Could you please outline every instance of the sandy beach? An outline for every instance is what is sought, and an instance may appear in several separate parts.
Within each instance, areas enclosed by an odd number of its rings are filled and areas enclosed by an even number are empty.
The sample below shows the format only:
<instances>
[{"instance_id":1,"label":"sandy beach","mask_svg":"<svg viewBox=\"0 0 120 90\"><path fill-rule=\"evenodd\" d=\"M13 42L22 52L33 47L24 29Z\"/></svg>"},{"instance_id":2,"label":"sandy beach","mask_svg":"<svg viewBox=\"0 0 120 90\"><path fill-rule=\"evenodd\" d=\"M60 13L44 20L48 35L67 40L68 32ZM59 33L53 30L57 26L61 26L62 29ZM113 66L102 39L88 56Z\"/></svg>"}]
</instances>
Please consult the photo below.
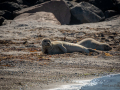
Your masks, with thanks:
<instances>
[{"instance_id":1,"label":"sandy beach","mask_svg":"<svg viewBox=\"0 0 120 90\"><path fill-rule=\"evenodd\" d=\"M120 21L120 17L116 17L111 20L95 23L89 23L78 25L50 25L42 23L35 23L34 21L30 23L26 22L12 22L2 26L0 26L0 90L34 90L43 90L48 89L53 87L57 87L60 85L72 83L73 80L77 80L90 79L104 75L115 73L119 73L120 71ZM51 38L49 39L56 41L54 40L66 41L68 42L75 43L85 38L93 38L97 40L98 41L107 43L112 47L112 51L100 51L100 53L92 52L88 54L78 52L52 55L42 54L41 49L41 40L44 38Z\"/></svg>"}]
</instances>

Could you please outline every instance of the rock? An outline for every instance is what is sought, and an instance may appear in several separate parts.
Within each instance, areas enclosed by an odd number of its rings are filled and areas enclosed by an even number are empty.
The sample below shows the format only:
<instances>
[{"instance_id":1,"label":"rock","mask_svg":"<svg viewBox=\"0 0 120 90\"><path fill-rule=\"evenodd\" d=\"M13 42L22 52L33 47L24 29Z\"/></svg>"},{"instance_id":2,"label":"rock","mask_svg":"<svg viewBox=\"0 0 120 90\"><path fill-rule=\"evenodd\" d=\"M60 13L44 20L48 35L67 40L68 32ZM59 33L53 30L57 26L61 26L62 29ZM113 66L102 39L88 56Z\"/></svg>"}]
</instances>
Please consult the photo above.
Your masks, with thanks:
<instances>
[{"instance_id":1,"label":"rock","mask_svg":"<svg viewBox=\"0 0 120 90\"><path fill-rule=\"evenodd\" d=\"M21 8L27 8L29 5L29 3L24 0L0 0L0 3L6 2L10 2L13 3L13 2L18 4L18 6L19 4Z\"/></svg>"},{"instance_id":2,"label":"rock","mask_svg":"<svg viewBox=\"0 0 120 90\"><path fill-rule=\"evenodd\" d=\"M10 2L16 1L14 0L0 0L0 3L7 2L9 1Z\"/></svg>"},{"instance_id":3,"label":"rock","mask_svg":"<svg viewBox=\"0 0 120 90\"><path fill-rule=\"evenodd\" d=\"M89 4L90 3L94 5L100 9L104 12L107 10L115 10L115 5L116 1L115 3L116 0L89 0Z\"/></svg>"},{"instance_id":4,"label":"rock","mask_svg":"<svg viewBox=\"0 0 120 90\"><path fill-rule=\"evenodd\" d=\"M78 4L77 2L71 1L65 1L65 2L68 6L70 8Z\"/></svg>"},{"instance_id":5,"label":"rock","mask_svg":"<svg viewBox=\"0 0 120 90\"><path fill-rule=\"evenodd\" d=\"M32 5L36 3L38 0L24 0L30 4L32 4Z\"/></svg>"},{"instance_id":6,"label":"rock","mask_svg":"<svg viewBox=\"0 0 120 90\"><path fill-rule=\"evenodd\" d=\"M71 8L78 4L77 2L71 1L70 0L66 1L64 0L68 7ZM71 14L70 24L72 25L73 24L80 24L80 21L78 20Z\"/></svg>"},{"instance_id":7,"label":"rock","mask_svg":"<svg viewBox=\"0 0 120 90\"><path fill-rule=\"evenodd\" d=\"M13 14L11 12L4 10L6 11L2 10L4 11L0 10L0 16L4 17L6 19L13 19Z\"/></svg>"},{"instance_id":8,"label":"rock","mask_svg":"<svg viewBox=\"0 0 120 90\"><path fill-rule=\"evenodd\" d=\"M43 22L46 23L51 24L60 25L60 23L55 17L52 13L48 12L37 12L35 13L25 13L18 16L14 19L14 20L18 22L22 22L25 23L23 22L37 21L39 23Z\"/></svg>"},{"instance_id":9,"label":"rock","mask_svg":"<svg viewBox=\"0 0 120 90\"><path fill-rule=\"evenodd\" d=\"M37 1L39 0L0 0L0 3L5 2L12 2L20 4L29 5L30 5L31 2L33 4Z\"/></svg>"},{"instance_id":10,"label":"rock","mask_svg":"<svg viewBox=\"0 0 120 90\"><path fill-rule=\"evenodd\" d=\"M71 19L70 24L72 25L77 24L81 24L81 21L77 19L74 15L71 14Z\"/></svg>"},{"instance_id":11,"label":"rock","mask_svg":"<svg viewBox=\"0 0 120 90\"><path fill-rule=\"evenodd\" d=\"M21 7L22 8L26 8L31 5L25 0L15 0L15 3L18 3Z\"/></svg>"},{"instance_id":12,"label":"rock","mask_svg":"<svg viewBox=\"0 0 120 90\"><path fill-rule=\"evenodd\" d=\"M107 10L107 12L106 10L104 14L106 19L107 18L114 16L118 14L118 12L114 10Z\"/></svg>"},{"instance_id":13,"label":"rock","mask_svg":"<svg viewBox=\"0 0 120 90\"><path fill-rule=\"evenodd\" d=\"M35 4L39 4L47 1L52 1L50 0L37 0Z\"/></svg>"},{"instance_id":14,"label":"rock","mask_svg":"<svg viewBox=\"0 0 120 90\"><path fill-rule=\"evenodd\" d=\"M50 0L24 0L27 2L31 5L39 4L47 1L52 1Z\"/></svg>"},{"instance_id":15,"label":"rock","mask_svg":"<svg viewBox=\"0 0 120 90\"><path fill-rule=\"evenodd\" d=\"M21 8L19 7L21 6L16 3L12 2L2 2L4 3L0 3L0 10L6 10L12 12L16 10L20 10Z\"/></svg>"},{"instance_id":16,"label":"rock","mask_svg":"<svg viewBox=\"0 0 120 90\"><path fill-rule=\"evenodd\" d=\"M65 24L69 24L71 15L70 12L69 8L68 7L65 3L64 1L50 1L40 4L38 4L34 6L32 6L28 8L23 9L17 12L15 12L15 15L19 15L25 13L33 13L42 11L49 12L53 13L57 19L62 25Z\"/></svg>"},{"instance_id":17,"label":"rock","mask_svg":"<svg viewBox=\"0 0 120 90\"><path fill-rule=\"evenodd\" d=\"M120 0L116 0L116 3L117 9L120 15Z\"/></svg>"},{"instance_id":18,"label":"rock","mask_svg":"<svg viewBox=\"0 0 120 90\"><path fill-rule=\"evenodd\" d=\"M89 3L85 2L82 2L78 4L72 8L71 9L71 14L81 22L79 23L87 23L98 22L104 19L105 18L103 12L99 9L93 5Z\"/></svg>"},{"instance_id":19,"label":"rock","mask_svg":"<svg viewBox=\"0 0 120 90\"><path fill-rule=\"evenodd\" d=\"M83 1L88 2L90 1L88 0L75 0L76 3L77 1L78 3ZM74 0L73 0L73 1L74 1Z\"/></svg>"},{"instance_id":20,"label":"rock","mask_svg":"<svg viewBox=\"0 0 120 90\"><path fill-rule=\"evenodd\" d=\"M4 21L6 19L4 18L0 16L0 24L1 26Z\"/></svg>"},{"instance_id":21,"label":"rock","mask_svg":"<svg viewBox=\"0 0 120 90\"><path fill-rule=\"evenodd\" d=\"M42 3L47 1L51 1L49 0L0 0L0 3L7 2L12 2L22 5L33 6L33 5Z\"/></svg>"}]
</instances>

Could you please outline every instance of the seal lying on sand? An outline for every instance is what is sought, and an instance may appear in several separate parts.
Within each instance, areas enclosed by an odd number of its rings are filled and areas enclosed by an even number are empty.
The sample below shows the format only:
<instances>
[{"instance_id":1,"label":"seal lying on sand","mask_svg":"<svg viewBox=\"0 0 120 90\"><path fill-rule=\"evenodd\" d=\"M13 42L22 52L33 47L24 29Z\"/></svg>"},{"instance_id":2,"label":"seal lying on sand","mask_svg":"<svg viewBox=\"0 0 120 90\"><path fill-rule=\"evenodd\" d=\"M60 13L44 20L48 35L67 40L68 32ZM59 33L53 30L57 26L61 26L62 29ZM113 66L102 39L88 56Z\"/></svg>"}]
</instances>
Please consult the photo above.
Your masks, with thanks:
<instances>
[{"instance_id":1,"label":"seal lying on sand","mask_svg":"<svg viewBox=\"0 0 120 90\"><path fill-rule=\"evenodd\" d=\"M76 44L62 41L52 41L51 43L51 40L47 38L46 38L42 40L42 52L45 54L59 54L66 53L79 52L83 52L87 53L92 52L97 52L97 51L90 49L87 48L81 45Z\"/></svg>"},{"instance_id":2,"label":"seal lying on sand","mask_svg":"<svg viewBox=\"0 0 120 90\"><path fill-rule=\"evenodd\" d=\"M78 44L83 46L87 48L90 48L103 51L108 51L112 49L108 44L99 42L94 39L90 38L85 38L87 39L84 39L77 43Z\"/></svg>"}]
</instances>

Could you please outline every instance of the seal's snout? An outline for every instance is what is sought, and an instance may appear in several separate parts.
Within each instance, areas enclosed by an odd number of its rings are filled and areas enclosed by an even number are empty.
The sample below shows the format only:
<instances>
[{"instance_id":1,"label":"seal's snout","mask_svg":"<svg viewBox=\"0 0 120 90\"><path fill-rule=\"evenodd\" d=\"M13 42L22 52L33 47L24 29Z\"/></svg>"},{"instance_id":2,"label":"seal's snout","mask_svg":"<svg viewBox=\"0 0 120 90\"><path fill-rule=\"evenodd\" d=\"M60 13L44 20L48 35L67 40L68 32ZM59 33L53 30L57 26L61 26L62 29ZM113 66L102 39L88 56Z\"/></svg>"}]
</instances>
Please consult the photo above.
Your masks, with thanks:
<instances>
[{"instance_id":1,"label":"seal's snout","mask_svg":"<svg viewBox=\"0 0 120 90\"><path fill-rule=\"evenodd\" d=\"M108 45L105 45L104 48L105 51L113 50L111 49L113 48Z\"/></svg>"},{"instance_id":2,"label":"seal's snout","mask_svg":"<svg viewBox=\"0 0 120 90\"><path fill-rule=\"evenodd\" d=\"M51 43L47 42L47 45L50 46L50 44Z\"/></svg>"}]
</instances>

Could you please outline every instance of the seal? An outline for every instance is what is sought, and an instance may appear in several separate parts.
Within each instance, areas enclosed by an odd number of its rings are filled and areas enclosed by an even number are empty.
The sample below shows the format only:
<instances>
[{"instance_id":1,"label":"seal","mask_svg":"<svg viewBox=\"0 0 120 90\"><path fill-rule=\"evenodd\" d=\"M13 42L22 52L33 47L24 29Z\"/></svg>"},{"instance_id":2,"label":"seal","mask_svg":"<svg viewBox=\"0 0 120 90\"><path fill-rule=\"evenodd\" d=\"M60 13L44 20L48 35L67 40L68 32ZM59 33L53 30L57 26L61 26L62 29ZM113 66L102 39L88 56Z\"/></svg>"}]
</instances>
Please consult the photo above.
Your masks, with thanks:
<instances>
[{"instance_id":1,"label":"seal","mask_svg":"<svg viewBox=\"0 0 120 90\"><path fill-rule=\"evenodd\" d=\"M80 52L88 53L91 52L97 52L97 51L87 48L81 45L76 44L63 41L52 41L48 38L44 38L42 41L42 52L45 54L61 54L65 53Z\"/></svg>"},{"instance_id":2,"label":"seal","mask_svg":"<svg viewBox=\"0 0 120 90\"><path fill-rule=\"evenodd\" d=\"M84 39L77 43L78 44L83 46L87 48L90 48L103 51L108 51L112 49L108 44L99 42L99 41L94 40L96 39L89 38L85 38L87 39Z\"/></svg>"}]
</instances>

